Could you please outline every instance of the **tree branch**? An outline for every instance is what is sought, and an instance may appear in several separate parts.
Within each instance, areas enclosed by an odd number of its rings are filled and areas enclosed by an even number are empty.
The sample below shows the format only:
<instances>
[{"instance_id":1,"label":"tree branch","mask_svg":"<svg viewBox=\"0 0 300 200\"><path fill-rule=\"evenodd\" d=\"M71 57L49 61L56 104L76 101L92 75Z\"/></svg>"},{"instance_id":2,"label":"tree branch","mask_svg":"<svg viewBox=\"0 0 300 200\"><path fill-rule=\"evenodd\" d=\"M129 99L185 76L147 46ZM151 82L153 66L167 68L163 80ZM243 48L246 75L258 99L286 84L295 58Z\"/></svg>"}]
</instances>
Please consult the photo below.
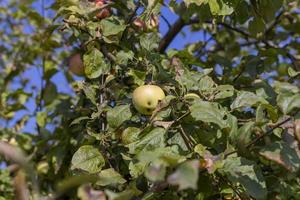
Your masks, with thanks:
<instances>
[{"instance_id":1,"label":"tree branch","mask_svg":"<svg viewBox=\"0 0 300 200\"><path fill-rule=\"evenodd\" d=\"M300 110L297 110L293 115L282 121L278 123L270 129L264 133L260 135L246 145L245 148L249 148L253 145L257 143L259 141L266 136L270 134L277 128L288 122L296 115L300 112ZM225 157L229 157L227 156L237 153L237 150L235 150L225 154Z\"/></svg>"},{"instance_id":2,"label":"tree branch","mask_svg":"<svg viewBox=\"0 0 300 200\"><path fill-rule=\"evenodd\" d=\"M184 26L189 25L195 24L200 22L197 18L193 18L186 22L181 18L179 18L170 28L168 32L166 34L162 39L159 45L158 51L161 53L165 52L165 51L173 40L182 29ZM243 30L232 26L226 23L222 22L217 22L217 25L223 26L223 27L238 33L242 35L247 39L251 37L251 35ZM207 23L212 24L212 21L208 21L204 22Z\"/></svg>"},{"instance_id":3,"label":"tree branch","mask_svg":"<svg viewBox=\"0 0 300 200\"><path fill-rule=\"evenodd\" d=\"M164 53L167 48L173 40L185 25L187 25L182 18L179 18L172 26L166 34L162 39L160 42L158 49L158 50L160 53Z\"/></svg>"}]
</instances>

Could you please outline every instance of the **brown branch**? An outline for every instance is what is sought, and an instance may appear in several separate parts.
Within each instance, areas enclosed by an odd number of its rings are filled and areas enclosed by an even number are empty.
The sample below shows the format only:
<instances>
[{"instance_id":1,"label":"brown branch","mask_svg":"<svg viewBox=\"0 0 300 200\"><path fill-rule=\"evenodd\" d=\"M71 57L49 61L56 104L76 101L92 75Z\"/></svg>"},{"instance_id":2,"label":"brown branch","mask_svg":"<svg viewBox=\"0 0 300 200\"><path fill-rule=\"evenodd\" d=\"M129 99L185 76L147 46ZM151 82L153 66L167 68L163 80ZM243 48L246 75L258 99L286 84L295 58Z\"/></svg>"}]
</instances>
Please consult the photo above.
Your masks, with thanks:
<instances>
[{"instance_id":1,"label":"brown branch","mask_svg":"<svg viewBox=\"0 0 300 200\"><path fill-rule=\"evenodd\" d=\"M167 48L173 40L182 29L184 26L189 25L195 24L200 22L197 18L193 18L186 22L181 18L179 18L171 27L164 37L162 39L159 45L158 50L160 53L164 53ZM251 35L243 30L236 27L234 27L229 24L222 22L217 22L217 25L223 26L223 27L238 33L246 37L246 39L250 38L251 36ZM212 23L214 22L210 21L206 21L205 23L213 24Z\"/></svg>"},{"instance_id":2,"label":"brown branch","mask_svg":"<svg viewBox=\"0 0 300 200\"><path fill-rule=\"evenodd\" d=\"M280 23L281 19L280 20L281 17L285 12L283 9L276 17L272 24L269 26L265 32L265 34L266 36L270 34L270 33L273 29L274 27Z\"/></svg>"},{"instance_id":3,"label":"brown branch","mask_svg":"<svg viewBox=\"0 0 300 200\"><path fill-rule=\"evenodd\" d=\"M284 124L290 121L294 116L298 114L300 110L297 110L293 115L282 121L273 126L273 127L264 133L260 135L246 145L245 148L249 148L255 144L266 136L270 134L277 128L278 128ZM229 157L227 156L237 153L237 150L235 150L225 154L225 157Z\"/></svg>"},{"instance_id":4,"label":"brown branch","mask_svg":"<svg viewBox=\"0 0 300 200\"><path fill-rule=\"evenodd\" d=\"M226 28L235 32L239 33L247 38L247 39L251 37L251 35L243 30L232 26L226 23L220 22L217 23L217 24L222 26Z\"/></svg>"},{"instance_id":5,"label":"brown branch","mask_svg":"<svg viewBox=\"0 0 300 200\"><path fill-rule=\"evenodd\" d=\"M18 170L13 180L14 180L14 187L15 199L20 200L29 200L30 195L29 192L28 185L26 180L26 176L23 170Z\"/></svg>"},{"instance_id":6,"label":"brown branch","mask_svg":"<svg viewBox=\"0 0 300 200\"><path fill-rule=\"evenodd\" d=\"M173 40L182 29L185 25L187 25L182 18L179 18L172 26L166 34L162 39L160 42L158 49L158 52L163 53L164 53L167 48Z\"/></svg>"},{"instance_id":7,"label":"brown branch","mask_svg":"<svg viewBox=\"0 0 300 200\"><path fill-rule=\"evenodd\" d=\"M182 126L183 125L179 125L180 131L181 136L185 143L185 144L192 153L194 147L193 143L188 136L184 130Z\"/></svg>"}]
</instances>

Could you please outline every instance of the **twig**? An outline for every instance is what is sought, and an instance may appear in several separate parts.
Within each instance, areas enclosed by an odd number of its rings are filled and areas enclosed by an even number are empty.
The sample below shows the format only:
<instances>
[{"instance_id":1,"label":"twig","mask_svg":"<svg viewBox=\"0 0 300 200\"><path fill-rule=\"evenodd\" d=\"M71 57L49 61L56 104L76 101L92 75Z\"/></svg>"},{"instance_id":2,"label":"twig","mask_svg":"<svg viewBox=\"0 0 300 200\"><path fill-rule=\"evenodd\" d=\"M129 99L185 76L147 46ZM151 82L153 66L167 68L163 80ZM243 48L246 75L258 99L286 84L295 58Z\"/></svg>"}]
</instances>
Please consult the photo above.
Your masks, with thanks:
<instances>
[{"instance_id":1,"label":"twig","mask_svg":"<svg viewBox=\"0 0 300 200\"><path fill-rule=\"evenodd\" d=\"M220 22L217 23L217 24L222 26L235 32L239 33L247 38L247 39L251 37L251 36L250 34L246 32L241 29L234 27L226 23Z\"/></svg>"},{"instance_id":2,"label":"twig","mask_svg":"<svg viewBox=\"0 0 300 200\"><path fill-rule=\"evenodd\" d=\"M162 14L161 13L161 18L164 20L168 27L170 29L172 25L170 23L166 17Z\"/></svg>"},{"instance_id":3,"label":"twig","mask_svg":"<svg viewBox=\"0 0 300 200\"><path fill-rule=\"evenodd\" d=\"M167 48L173 40L182 29L185 25L190 25L195 24L200 22L197 18L193 18L186 22L181 18L179 18L170 28L168 32L166 34L162 39L159 45L158 51L161 53L163 53ZM251 35L243 30L232 26L226 23L222 22L217 22L217 25L220 25L226 28L241 34L242 35L246 37L246 39L250 38L251 36ZM208 21L204 22L207 23L212 24L212 21Z\"/></svg>"},{"instance_id":4,"label":"twig","mask_svg":"<svg viewBox=\"0 0 300 200\"><path fill-rule=\"evenodd\" d=\"M160 42L158 49L158 52L163 53L164 53L167 48L176 36L181 30L185 25L187 25L181 17L171 26L171 27L164 37L162 39Z\"/></svg>"},{"instance_id":5,"label":"twig","mask_svg":"<svg viewBox=\"0 0 300 200\"><path fill-rule=\"evenodd\" d=\"M245 199L240 193L236 187L237 186L235 186L228 180L221 175L217 176L219 177L221 181L222 181L230 187L234 192L241 200ZM249 199L248 197L247 199Z\"/></svg>"},{"instance_id":6,"label":"twig","mask_svg":"<svg viewBox=\"0 0 300 200\"><path fill-rule=\"evenodd\" d=\"M277 128L281 126L291 120L292 120L293 116L297 115L298 114L300 110L298 110L290 117L289 117L286 119L278 123L270 129L264 133L260 135L246 145L245 148L249 148L253 145L255 144L263 138L271 133ZM227 157L233 154L237 153L237 150L235 150L225 154L225 157Z\"/></svg>"},{"instance_id":7,"label":"twig","mask_svg":"<svg viewBox=\"0 0 300 200\"><path fill-rule=\"evenodd\" d=\"M265 36L269 35L269 34L273 29L275 26L279 24L281 20L280 19L281 17L285 12L283 9L276 17L272 24L267 29L265 32Z\"/></svg>"},{"instance_id":8,"label":"twig","mask_svg":"<svg viewBox=\"0 0 300 200\"><path fill-rule=\"evenodd\" d=\"M191 138L189 138L188 133L187 135L182 126L183 125L179 125L181 137L182 137L186 145L190 151L193 151L194 145L193 140L192 142Z\"/></svg>"},{"instance_id":9,"label":"twig","mask_svg":"<svg viewBox=\"0 0 300 200\"><path fill-rule=\"evenodd\" d=\"M123 41L127 33L128 28L133 20L136 14L136 13L140 6L140 2L138 1L135 7L135 8L126 22L127 26L123 32L121 37L120 41Z\"/></svg>"}]
</instances>

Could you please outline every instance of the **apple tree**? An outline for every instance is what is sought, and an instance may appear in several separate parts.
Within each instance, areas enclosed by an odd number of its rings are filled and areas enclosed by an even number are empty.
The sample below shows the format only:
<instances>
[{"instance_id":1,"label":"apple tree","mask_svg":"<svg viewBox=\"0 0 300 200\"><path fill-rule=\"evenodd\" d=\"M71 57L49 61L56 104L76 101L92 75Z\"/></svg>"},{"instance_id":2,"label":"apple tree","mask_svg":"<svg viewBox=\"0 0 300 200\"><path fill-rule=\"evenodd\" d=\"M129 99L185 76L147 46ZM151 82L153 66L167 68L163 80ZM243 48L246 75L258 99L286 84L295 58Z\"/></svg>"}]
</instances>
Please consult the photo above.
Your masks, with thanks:
<instances>
[{"instance_id":1,"label":"apple tree","mask_svg":"<svg viewBox=\"0 0 300 200\"><path fill-rule=\"evenodd\" d=\"M0 199L26 199L137 200L176 199L184 200L237 199L299 199L300 193L300 113L300 3L296 0L138 0L91 0L21 1L11 0L0 3L0 140L1 169L0 178ZM192 35L198 39L192 42L183 39Z\"/></svg>"}]
</instances>

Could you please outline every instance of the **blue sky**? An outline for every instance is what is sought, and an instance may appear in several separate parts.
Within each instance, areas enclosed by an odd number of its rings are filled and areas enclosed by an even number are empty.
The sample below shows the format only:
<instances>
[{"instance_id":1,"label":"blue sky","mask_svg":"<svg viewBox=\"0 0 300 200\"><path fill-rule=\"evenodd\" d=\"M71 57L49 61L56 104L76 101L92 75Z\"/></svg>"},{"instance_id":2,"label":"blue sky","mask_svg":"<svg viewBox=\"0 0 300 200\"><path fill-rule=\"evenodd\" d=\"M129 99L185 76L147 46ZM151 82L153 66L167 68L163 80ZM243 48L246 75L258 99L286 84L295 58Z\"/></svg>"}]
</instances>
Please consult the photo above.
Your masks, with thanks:
<instances>
[{"instance_id":1,"label":"blue sky","mask_svg":"<svg viewBox=\"0 0 300 200\"><path fill-rule=\"evenodd\" d=\"M183 34L178 34L177 36L170 45L169 48L182 49L186 44L204 40L203 33L199 32L193 32L193 33L189 31L189 27L185 27L183 30ZM30 67L24 74L24 78L28 78L29 82L26 88L22 88L27 92L32 92L32 87L36 87L38 91L40 90L41 80L41 72L35 67ZM72 93L72 90L65 78L64 74L61 70L51 79L53 83L56 83L58 91L64 93ZM35 101L32 97L25 105L27 108L27 110L23 110L16 113L15 117L9 125L12 126L17 120L21 119L24 115L33 113L35 109ZM168 8L162 8L162 13L164 16L172 24L177 20L178 16L172 12ZM34 116L28 122L21 132L25 132L34 133L36 129L36 125ZM162 36L168 31L168 27L166 23L161 18L160 28L160 32ZM42 13L42 5L43 1L41 0L34 2L33 7L37 12ZM11 89L15 90L22 87L17 81L11 84ZM48 10L44 10L44 15L47 17L53 17L54 13ZM49 7L53 1L51 0L44 0L45 7ZM1 7L2 6L9 1L5 0L0 3ZM31 27L27 27L26 32L32 31ZM33 95L35 96L38 94L34 91Z\"/></svg>"}]
</instances>

